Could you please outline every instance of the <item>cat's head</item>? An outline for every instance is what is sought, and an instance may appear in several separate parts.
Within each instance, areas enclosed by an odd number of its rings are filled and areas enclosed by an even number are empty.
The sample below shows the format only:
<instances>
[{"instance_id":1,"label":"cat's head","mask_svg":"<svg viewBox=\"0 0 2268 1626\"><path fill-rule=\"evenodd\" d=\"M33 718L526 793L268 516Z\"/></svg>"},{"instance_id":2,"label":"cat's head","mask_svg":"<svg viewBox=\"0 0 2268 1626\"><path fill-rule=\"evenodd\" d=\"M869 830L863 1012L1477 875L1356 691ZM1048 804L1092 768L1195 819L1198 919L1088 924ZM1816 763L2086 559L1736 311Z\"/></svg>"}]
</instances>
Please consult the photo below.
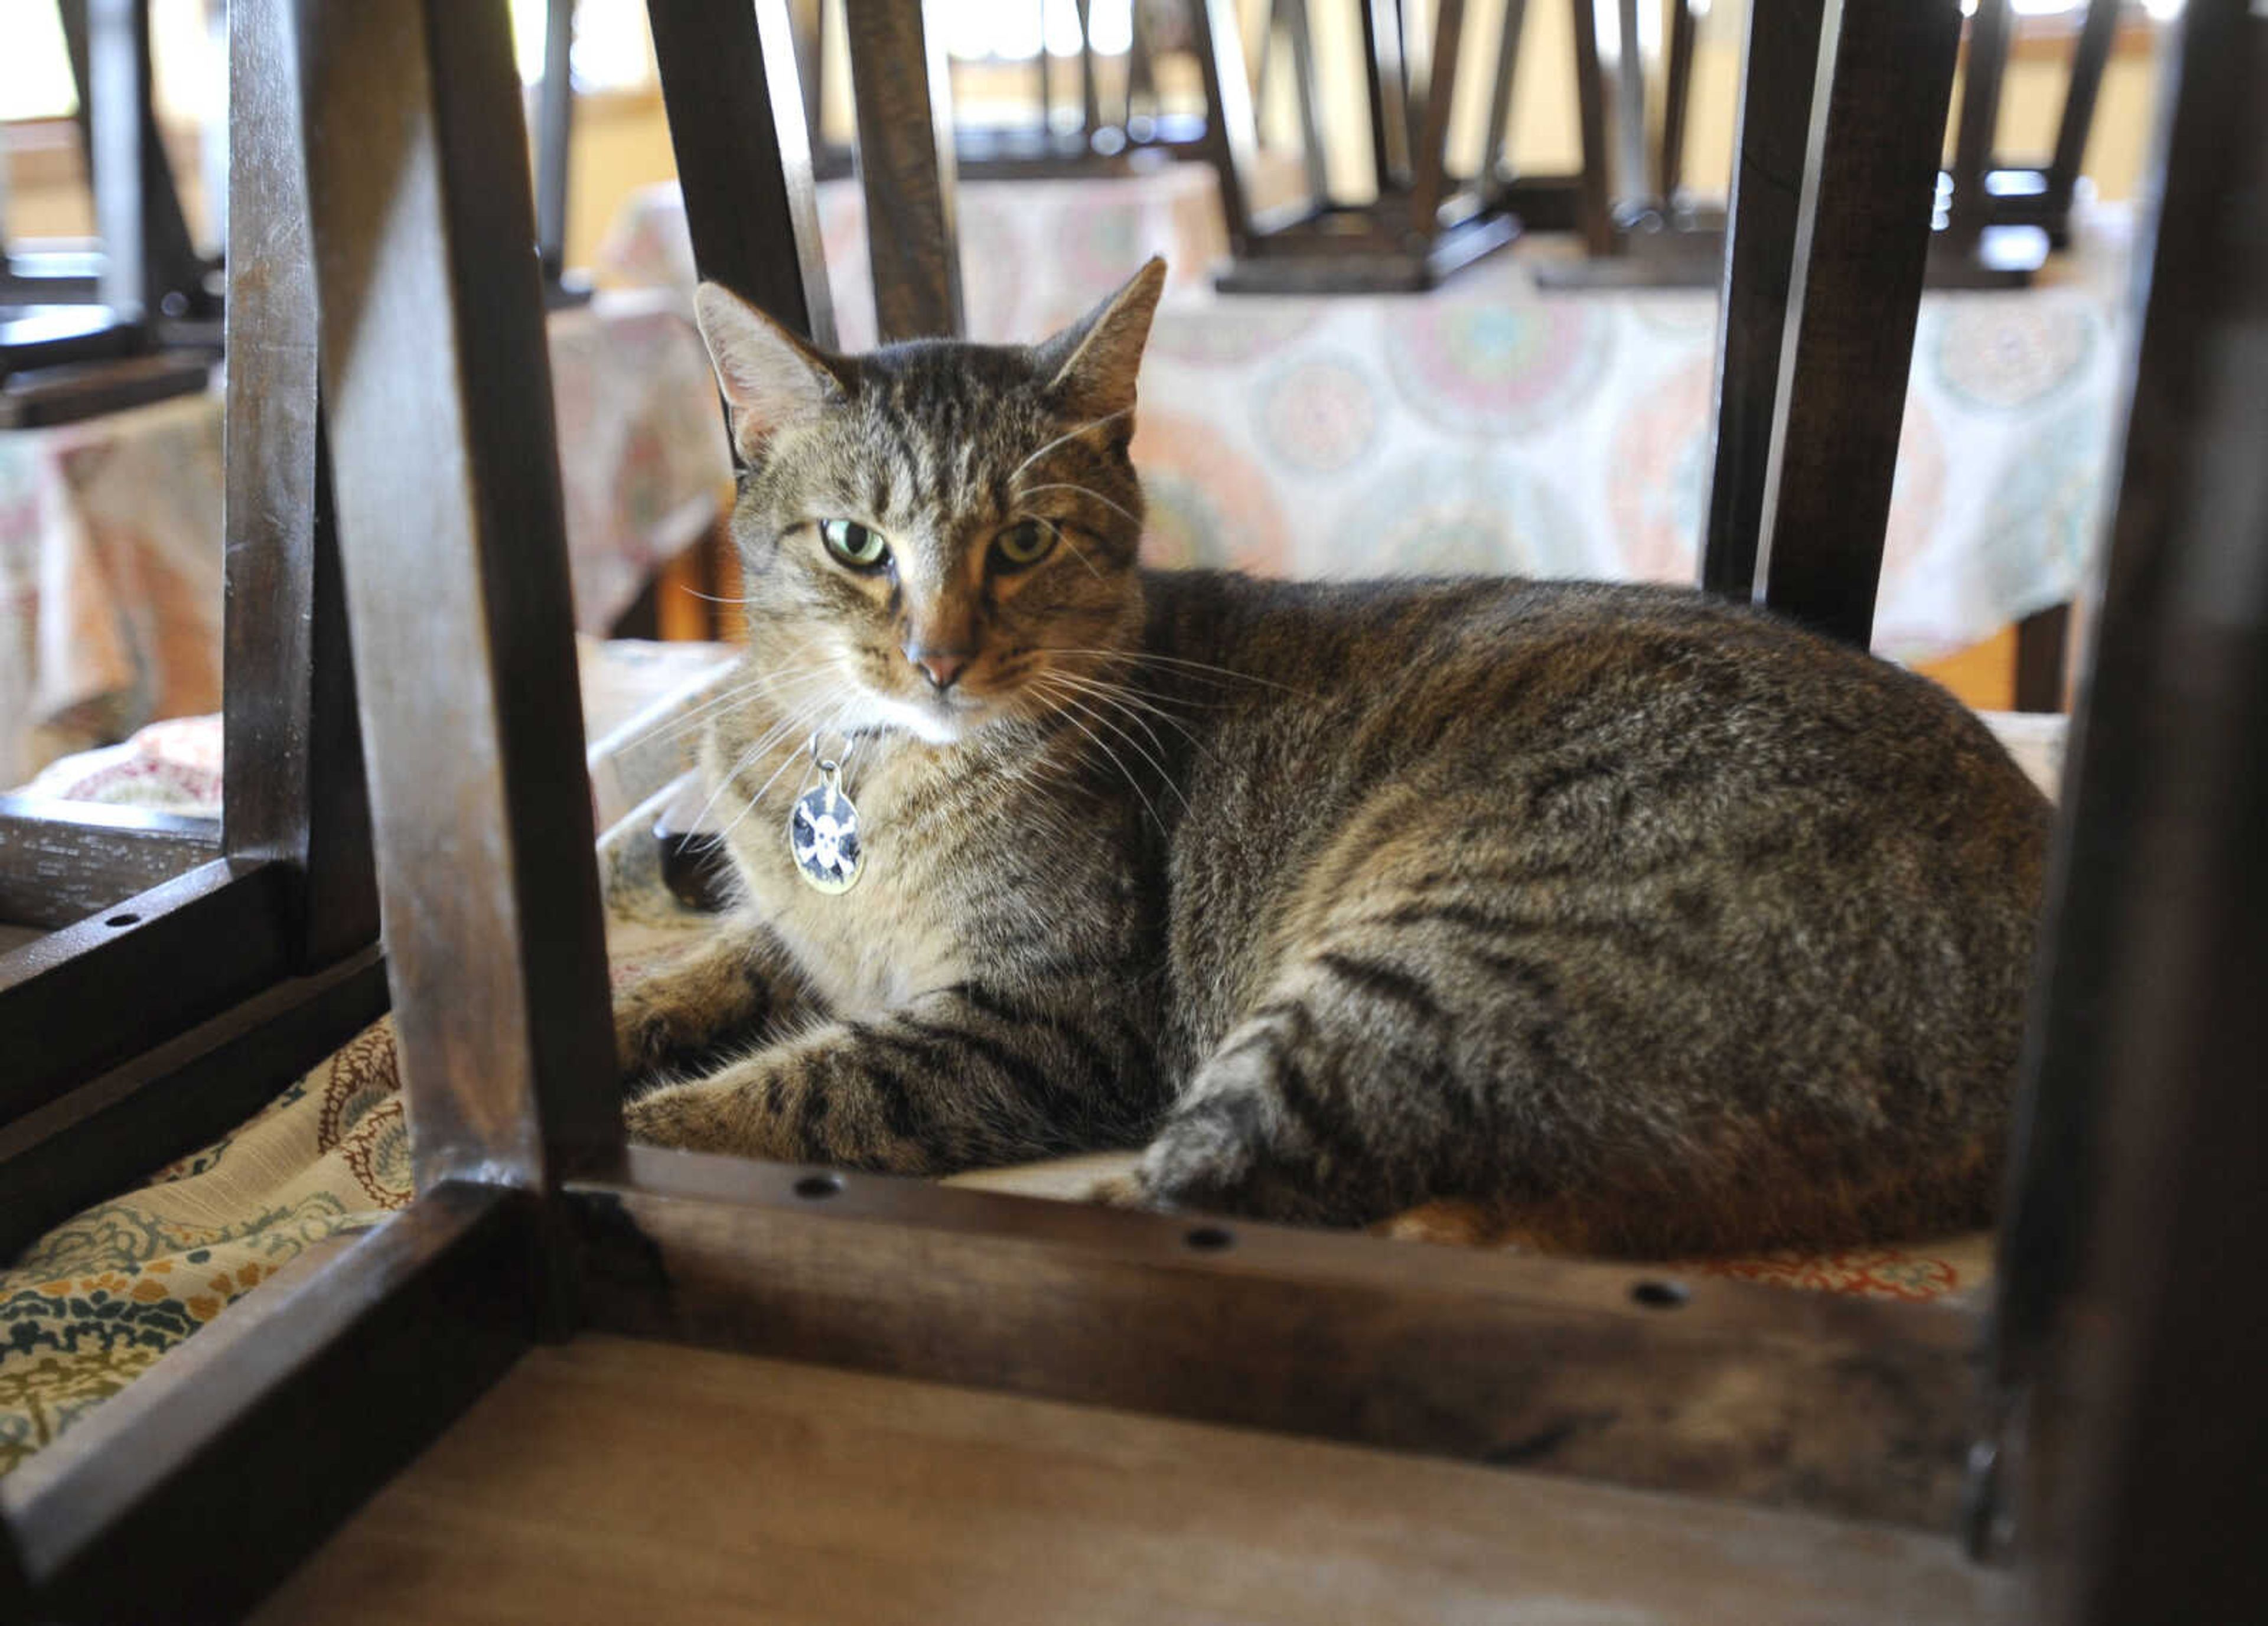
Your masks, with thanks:
<instances>
[{"instance_id":1,"label":"cat's head","mask_svg":"<svg viewBox=\"0 0 2268 1626\"><path fill-rule=\"evenodd\" d=\"M743 566L749 630L781 710L830 730L901 727L936 744L960 739L993 721L1049 711L1138 630L1142 602L1135 565L1144 504L1130 459L1138 369L1166 268L1154 259L1083 320L1037 346L994 346L930 339L895 344L862 357L838 357L818 350L714 283L699 288L696 309L731 414L733 438L745 467L733 525Z\"/></svg>"}]
</instances>

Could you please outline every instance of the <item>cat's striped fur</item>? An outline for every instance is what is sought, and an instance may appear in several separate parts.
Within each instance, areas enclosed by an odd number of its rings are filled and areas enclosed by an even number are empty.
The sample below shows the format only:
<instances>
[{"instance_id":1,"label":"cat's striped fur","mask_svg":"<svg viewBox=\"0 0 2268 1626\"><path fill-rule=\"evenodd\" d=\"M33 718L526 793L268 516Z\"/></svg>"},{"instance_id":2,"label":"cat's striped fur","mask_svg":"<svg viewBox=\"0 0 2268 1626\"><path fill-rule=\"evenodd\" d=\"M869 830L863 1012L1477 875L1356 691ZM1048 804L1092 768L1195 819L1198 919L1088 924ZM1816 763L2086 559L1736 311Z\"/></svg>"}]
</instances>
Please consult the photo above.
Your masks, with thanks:
<instances>
[{"instance_id":1,"label":"cat's striped fur","mask_svg":"<svg viewBox=\"0 0 2268 1626\"><path fill-rule=\"evenodd\" d=\"M1990 1212L2007 1116L2048 825L2046 805L1977 721L1928 682L1756 613L1669 590L1484 580L1298 585L1135 569L1141 496L1127 457L1135 371L1160 278L1154 265L1088 322L1036 350L923 342L853 361L812 356L716 291L702 309L749 466L736 515L752 622L748 688L714 725L707 753L746 897L697 965L625 995L618 1016L628 1068L675 1078L631 1100L632 1132L663 1144L925 1174L1145 1142L1136 1196L1327 1224L1366 1222L1440 1197L1484 1201L1540 1246L1643 1254L1862 1240L1980 1223ZM816 727L841 751L867 834L867 873L848 894L820 895L794 875L782 831ZM894 569L861 577L828 557L807 522L851 517L892 539ZM1026 515L1061 528L1055 553L1026 572L985 571L991 539ZM907 656L947 644L973 663L941 700Z\"/></svg>"}]
</instances>

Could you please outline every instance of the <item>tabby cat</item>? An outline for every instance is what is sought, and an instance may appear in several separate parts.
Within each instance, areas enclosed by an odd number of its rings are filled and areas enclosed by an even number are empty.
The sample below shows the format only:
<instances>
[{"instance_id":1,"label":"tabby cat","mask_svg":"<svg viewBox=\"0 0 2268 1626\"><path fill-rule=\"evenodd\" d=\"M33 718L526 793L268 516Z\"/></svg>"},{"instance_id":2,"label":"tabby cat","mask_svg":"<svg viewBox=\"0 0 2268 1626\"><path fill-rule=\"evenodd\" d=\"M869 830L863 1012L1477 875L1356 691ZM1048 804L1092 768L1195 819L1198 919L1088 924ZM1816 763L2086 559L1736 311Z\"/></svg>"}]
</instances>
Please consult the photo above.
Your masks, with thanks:
<instances>
[{"instance_id":1,"label":"tabby cat","mask_svg":"<svg viewBox=\"0 0 2268 1626\"><path fill-rule=\"evenodd\" d=\"M697 305L746 467L734 515L750 624L744 680L703 746L741 897L696 956L617 999L633 1137L670 1146L926 1175L1103 1148L1147 1145L1122 1199L1324 1224L1363 1224L1438 1198L1483 1203L1535 1247L1649 1255L1926 1234L1988 1219L2002 1154L2049 822L2046 804L1980 723L1931 683L1756 611L1669 589L1482 579L1300 584L1137 567L1144 499L1129 457L1138 366L1164 275L1154 261L1085 320L1034 348L920 340L850 359L814 349L713 284ZM859 821L818 861L797 800L821 790L820 756Z\"/></svg>"}]
</instances>

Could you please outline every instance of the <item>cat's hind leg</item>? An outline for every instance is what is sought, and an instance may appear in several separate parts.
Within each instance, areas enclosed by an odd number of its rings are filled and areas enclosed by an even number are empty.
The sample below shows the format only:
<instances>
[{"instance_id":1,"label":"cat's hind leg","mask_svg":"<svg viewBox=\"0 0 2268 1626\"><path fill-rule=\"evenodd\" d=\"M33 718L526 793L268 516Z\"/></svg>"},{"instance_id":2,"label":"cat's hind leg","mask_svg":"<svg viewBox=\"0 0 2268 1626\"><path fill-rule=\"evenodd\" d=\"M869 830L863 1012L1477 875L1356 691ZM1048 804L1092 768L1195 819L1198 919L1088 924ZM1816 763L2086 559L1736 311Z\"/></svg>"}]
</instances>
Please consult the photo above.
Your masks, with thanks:
<instances>
[{"instance_id":1,"label":"cat's hind leg","mask_svg":"<svg viewBox=\"0 0 2268 1626\"><path fill-rule=\"evenodd\" d=\"M1107 1200L1302 1224L1366 1226L1403 1216L1396 1232L1519 1245L1534 1251L1665 1259L1781 1245L1825 1246L1945 1233L1986 1222L1995 1186L1996 1146L1976 1137L1918 1156L1911 1132L1786 1103L1759 1113L1673 1041L1681 1004L1659 979L1641 999L1595 946L1551 953L1539 934L1456 923L1326 945L1292 966L1196 1072L1129 1180L1095 1195ZM1424 1204L1435 1218L1451 1210L1447 1235L1408 1215Z\"/></svg>"},{"instance_id":2,"label":"cat's hind leg","mask_svg":"<svg viewBox=\"0 0 2268 1626\"><path fill-rule=\"evenodd\" d=\"M1403 958L1327 949L1292 967L1197 1070L1129 1183L1104 1195L1112 1198L1303 1223L1355 1225L1373 1221L1446 1192L1469 1188L1501 1160L1503 1132L1498 1105L1456 990L1440 986L1424 966ZM1548 1046L1552 1020L1544 988L1498 992L1494 1025L1509 1021Z\"/></svg>"}]
</instances>

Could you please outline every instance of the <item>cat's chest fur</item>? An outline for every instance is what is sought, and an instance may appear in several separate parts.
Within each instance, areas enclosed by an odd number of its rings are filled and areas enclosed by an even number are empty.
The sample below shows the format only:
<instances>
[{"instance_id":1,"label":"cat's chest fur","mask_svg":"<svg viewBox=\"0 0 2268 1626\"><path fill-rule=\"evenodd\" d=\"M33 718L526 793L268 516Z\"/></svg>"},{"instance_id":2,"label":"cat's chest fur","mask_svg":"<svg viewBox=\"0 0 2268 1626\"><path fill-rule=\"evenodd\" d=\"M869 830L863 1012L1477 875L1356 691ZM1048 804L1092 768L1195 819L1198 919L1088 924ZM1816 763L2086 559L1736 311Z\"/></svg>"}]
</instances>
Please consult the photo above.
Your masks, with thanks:
<instances>
[{"instance_id":1,"label":"cat's chest fur","mask_svg":"<svg viewBox=\"0 0 2268 1626\"><path fill-rule=\"evenodd\" d=\"M963 981L967 970L958 933L933 886L924 886L920 872L907 861L907 828L897 814L904 799L887 785L851 779L850 786L859 812L864 864L857 882L843 894L824 894L806 882L792 859L786 826L793 798L772 794L751 814L732 842L734 859L751 901L796 961L816 993L836 1015L853 1019L875 1017L924 991Z\"/></svg>"},{"instance_id":2,"label":"cat's chest fur","mask_svg":"<svg viewBox=\"0 0 2268 1626\"><path fill-rule=\"evenodd\" d=\"M792 857L787 823L797 798L817 781L790 765L773 777L774 762L737 776L735 788L744 791L772 781L754 806L728 792L718 806L730 828L728 844L748 902L792 957L811 987L835 1015L853 1019L873 1018L923 993L964 981L969 972L955 887L938 884L941 864L949 868L952 846L979 840L951 786L887 758L860 761L855 754L847 765L842 786L858 810L864 862L856 883L844 893L825 894L805 880Z\"/></svg>"}]
</instances>

